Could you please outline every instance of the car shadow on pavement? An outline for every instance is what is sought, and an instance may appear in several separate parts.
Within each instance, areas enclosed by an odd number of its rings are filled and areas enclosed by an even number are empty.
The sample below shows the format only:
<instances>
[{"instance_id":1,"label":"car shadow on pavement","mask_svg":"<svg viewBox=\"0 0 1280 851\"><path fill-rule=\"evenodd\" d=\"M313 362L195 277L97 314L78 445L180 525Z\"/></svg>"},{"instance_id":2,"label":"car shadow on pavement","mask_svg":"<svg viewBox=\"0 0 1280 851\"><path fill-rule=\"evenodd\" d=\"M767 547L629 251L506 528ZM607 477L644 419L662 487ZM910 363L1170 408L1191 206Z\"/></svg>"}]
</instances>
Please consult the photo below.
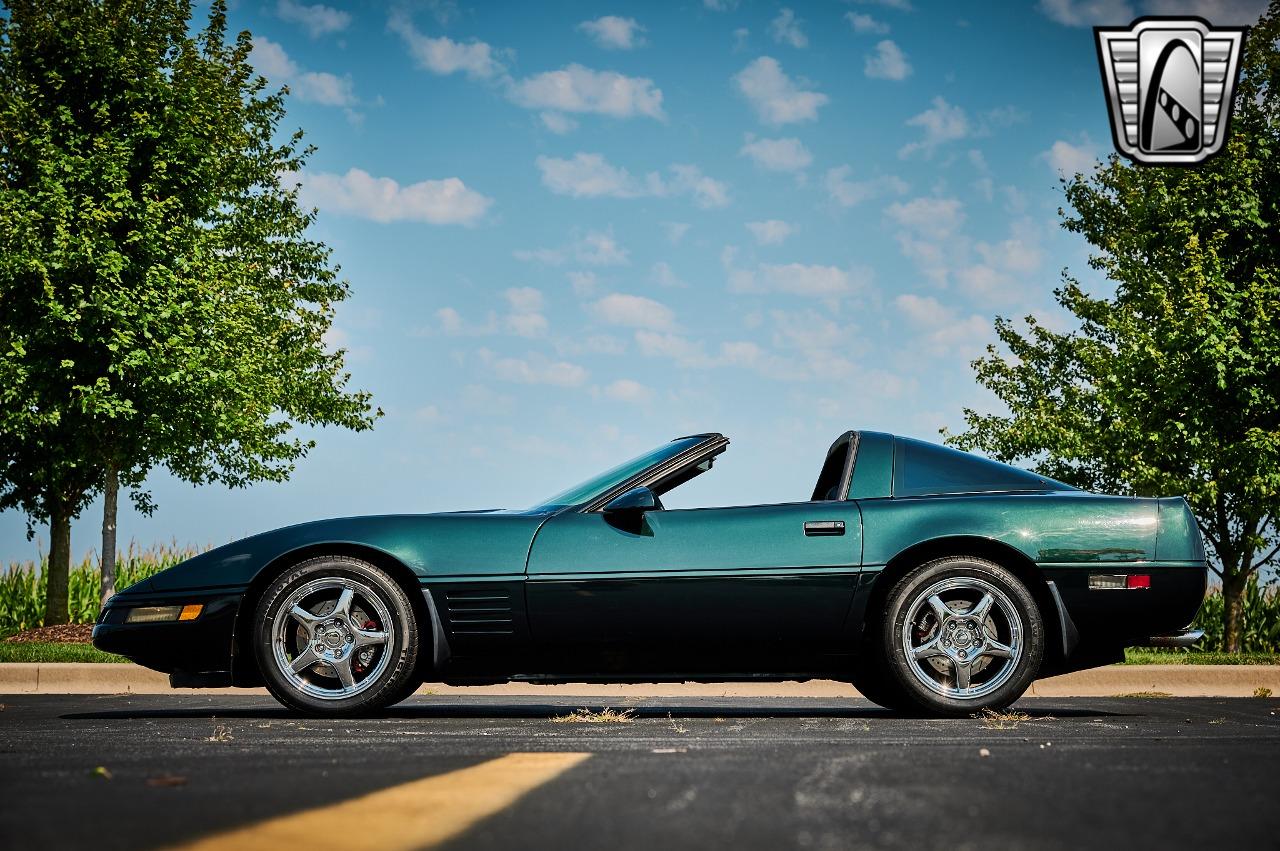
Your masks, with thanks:
<instances>
[{"instance_id":1,"label":"car shadow on pavement","mask_svg":"<svg viewBox=\"0 0 1280 851\"><path fill-rule=\"evenodd\" d=\"M627 713L630 719L803 719L814 718L972 722L976 717L953 719L931 719L899 713L864 702L852 706L820 702L808 703L768 701L750 698L709 699L695 703L657 699L638 701L634 699L604 700L599 698L567 699L550 702L532 700L525 702L513 701L509 698L437 698L422 696L378 713L358 719L334 719L296 714L281 707L265 705L247 707L219 706L156 708L126 708L62 714L63 720L245 719L342 720L473 719L554 720L578 711ZM1037 707L1033 720L1080 719L1120 717L1129 714L1084 707Z\"/></svg>"}]
</instances>

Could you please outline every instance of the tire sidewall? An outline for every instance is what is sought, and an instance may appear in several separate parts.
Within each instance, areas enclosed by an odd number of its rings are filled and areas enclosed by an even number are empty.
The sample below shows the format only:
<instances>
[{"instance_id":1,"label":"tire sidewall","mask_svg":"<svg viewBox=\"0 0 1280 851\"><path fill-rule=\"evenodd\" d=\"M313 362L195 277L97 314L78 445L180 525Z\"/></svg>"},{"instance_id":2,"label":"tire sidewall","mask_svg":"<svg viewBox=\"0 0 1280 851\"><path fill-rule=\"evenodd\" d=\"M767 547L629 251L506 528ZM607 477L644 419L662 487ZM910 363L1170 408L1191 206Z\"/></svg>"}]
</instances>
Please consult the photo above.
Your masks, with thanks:
<instances>
[{"instance_id":1,"label":"tire sidewall","mask_svg":"<svg viewBox=\"0 0 1280 851\"><path fill-rule=\"evenodd\" d=\"M344 556L321 556L292 566L270 583L260 599L255 612L254 650L265 685L274 697L291 709L313 715L354 716L377 711L404 697L408 681L414 676L419 650L419 633L414 610L403 588L387 573L367 562ZM355 579L371 588L387 608L394 622L392 641L385 651L390 655L390 660L375 684L349 699L325 700L298 691L277 668L274 655L273 636L277 608L292 592L307 582L328 577Z\"/></svg>"},{"instance_id":2,"label":"tire sidewall","mask_svg":"<svg viewBox=\"0 0 1280 851\"><path fill-rule=\"evenodd\" d=\"M1021 697L1037 675L1043 658L1045 638L1043 618L1029 590L1012 572L993 562L973 557L947 557L927 563L911 571L895 584L888 597L881 638L885 654L885 666L902 696L917 710L933 714L965 716L987 709L998 709L1009 705ZM912 671L902 639L902 627L909 613L910 604L924 588L942 579L967 576L981 579L995 586L1008 597L1021 621L1024 651L1013 673L1005 683L993 692L980 698L965 700L945 697L930 690L918 681Z\"/></svg>"}]
</instances>

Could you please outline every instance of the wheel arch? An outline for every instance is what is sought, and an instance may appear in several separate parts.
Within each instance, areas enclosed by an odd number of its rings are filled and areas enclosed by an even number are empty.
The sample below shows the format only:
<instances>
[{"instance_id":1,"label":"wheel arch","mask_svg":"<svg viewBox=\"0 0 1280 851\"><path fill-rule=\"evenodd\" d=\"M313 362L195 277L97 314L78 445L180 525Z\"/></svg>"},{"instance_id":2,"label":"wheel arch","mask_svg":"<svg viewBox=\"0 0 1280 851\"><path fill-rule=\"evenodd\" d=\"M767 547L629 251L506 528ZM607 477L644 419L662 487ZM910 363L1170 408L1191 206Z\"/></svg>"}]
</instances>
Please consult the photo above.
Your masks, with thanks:
<instances>
[{"instance_id":1,"label":"wheel arch","mask_svg":"<svg viewBox=\"0 0 1280 851\"><path fill-rule=\"evenodd\" d=\"M897 553L874 578L863 608L862 621L864 631L874 625L882 614L889 592L898 580L914 568L940 558L959 556L971 556L989 560L1009 570L1025 585L1033 597L1046 628L1045 656L1041 671L1055 671L1063 666L1075 643L1075 627L1051 583L1047 581L1034 561L1011 545L997 539L978 536L955 535L931 539L914 544Z\"/></svg>"},{"instance_id":2,"label":"wheel arch","mask_svg":"<svg viewBox=\"0 0 1280 851\"><path fill-rule=\"evenodd\" d=\"M242 599L236 616L232 644L232 675L236 685L262 685L262 677L251 643L253 621L260 598L272 581L291 568L311 558L326 556L346 556L363 560L385 571L401 586L409 600L419 625L419 634L424 642L432 641L432 618L417 574L399 558L379 548L365 544L343 541L311 543L278 555L261 568L251 581ZM419 659L431 659L431 647L420 647Z\"/></svg>"}]
</instances>

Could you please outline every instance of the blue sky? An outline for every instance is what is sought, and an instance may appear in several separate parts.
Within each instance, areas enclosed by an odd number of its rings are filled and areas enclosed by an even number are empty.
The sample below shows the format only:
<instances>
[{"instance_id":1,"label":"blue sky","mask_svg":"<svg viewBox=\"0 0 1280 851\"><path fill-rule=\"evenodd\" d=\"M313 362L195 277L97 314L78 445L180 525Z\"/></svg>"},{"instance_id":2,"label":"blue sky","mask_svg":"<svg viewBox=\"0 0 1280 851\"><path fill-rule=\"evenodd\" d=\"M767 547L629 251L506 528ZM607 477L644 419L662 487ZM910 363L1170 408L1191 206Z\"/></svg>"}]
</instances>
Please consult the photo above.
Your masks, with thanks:
<instances>
[{"instance_id":1,"label":"blue sky","mask_svg":"<svg viewBox=\"0 0 1280 851\"><path fill-rule=\"evenodd\" d=\"M467 3L327 5L281 0L233 6L231 26L255 33L254 64L273 82L292 88L285 130L301 126L319 150L300 179L306 201L321 210L314 234L331 245L354 296L340 307L331 343L347 348L354 386L370 390L387 415L364 435L325 430L290 482L236 491L186 485L158 472L147 482L160 508L150 519L122 509L121 541L217 544L273 527L326 516L524 506L678 434L721 430L734 442L713 472L670 495L671 507L807 499L827 445L843 430L862 427L936 439L940 427L959 428L964 407L991 408L967 364L992 338L992 316L1027 314L1066 325L1051 296L1064 266L1088 282L1087 246L1058 227L1059 173L1086 169L1111 146L1090 24L1126 24L1139 13L1200 13L1216 24L1251 23L1264 3L1076 0L992 4L885 0L879 2ZM28 543L21 514L0 514L0 561L34 557L48 530ZM73 528L76 555L95 546L101 514L95 503Z\"/></svg>"}]
</instances>

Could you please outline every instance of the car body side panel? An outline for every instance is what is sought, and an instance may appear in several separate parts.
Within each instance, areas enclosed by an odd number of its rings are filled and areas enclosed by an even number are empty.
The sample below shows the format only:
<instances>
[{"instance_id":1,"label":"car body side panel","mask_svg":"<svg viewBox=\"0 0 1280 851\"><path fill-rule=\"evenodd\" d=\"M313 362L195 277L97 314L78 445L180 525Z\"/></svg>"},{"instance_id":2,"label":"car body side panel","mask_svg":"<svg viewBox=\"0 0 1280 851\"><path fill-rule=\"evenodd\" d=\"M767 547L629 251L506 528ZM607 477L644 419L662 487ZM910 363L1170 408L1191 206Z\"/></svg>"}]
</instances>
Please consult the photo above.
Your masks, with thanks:
<instances>
[{"instance_id":1,"label":"car body side panel","mask_svg":"<svg viewBox=\"0 0 1280 851\"><path fill-rule=\"evenodd\" d=\"M633 647L663 643L671 646L741 648L755 646L816 645L838 639L857 580L861 551L861 527L856 503L828 502L649 512L638 534L615 527L600 513L564 514L549 521L536 538L530 558L527 592L534 641L546 647ZM842 522L841 535L805 535L805 522Z\"/></svg>"},{"instance_id":2,"label":"car body side panel","mask_svg":"<svg viewBox=\"0 0 1280 851\"><path fill-rule=\"evenodd\" d=\"M290 553L324 545L345 545L372 548L397 559L423 580L457 577L500 577L523 576L532 539L548 514L476 512L468 513L424 515L393 515L335 519L297 525L246 538L200 555L151 578L149 590L160 591L246 587L260 570Z\"/></svg>"},{"instance_id":3,"label":"car body side panel","mask_svg":"<svg viewBox=\"0 0 1280 851\"><path fill-rule=\"evenodd\" d=\"M881 568L899 554L920 543L949 537L980 537L1006 544L1035 562L1094 565L1116 562L1149 561L1155 557L1157 514L1155 501L1094 495L1078 492L1026 494L977 494L894 499L865 500L860 503L864 524L864 568Z\"/></svg>"}]
</instances>

